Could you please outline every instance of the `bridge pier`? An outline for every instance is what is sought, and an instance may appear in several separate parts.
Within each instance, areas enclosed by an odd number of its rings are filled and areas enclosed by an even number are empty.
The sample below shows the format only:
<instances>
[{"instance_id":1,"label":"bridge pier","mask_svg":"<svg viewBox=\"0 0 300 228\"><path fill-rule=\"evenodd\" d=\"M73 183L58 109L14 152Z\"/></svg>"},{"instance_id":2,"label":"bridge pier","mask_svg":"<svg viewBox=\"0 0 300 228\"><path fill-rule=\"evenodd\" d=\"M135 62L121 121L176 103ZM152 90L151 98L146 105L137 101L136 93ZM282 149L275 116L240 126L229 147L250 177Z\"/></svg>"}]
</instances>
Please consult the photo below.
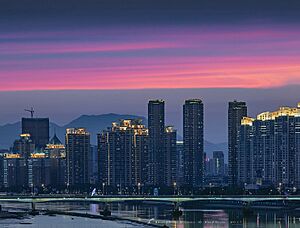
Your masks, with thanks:
<instances>
[{"instance_id":1,"label":"bridge pier","mask_svg":"<svg viewBox=\"0 0 300 228\"><path fill-rule=\"evenodd\" d=\"M253 211L251 207L251 202L244 202L243 208L243 212L244 216L247 216L253 214Z\"/></svg>"},{"instance_id":2,"label":"bridge pier","mask_svg":"<svg viewBox=\"0 0 300 228\"><path fill-rule=\"evenodd\" d=\"M40 213L36 210L36 206L35 202L31 202L31 210L29 214L32 215L37 215Z\"/></svg>"},{"instance_id":3,"label":"bridge pier","mask_svg":"<svg viewBox=\"0 0 300 228\"><path fill-rule=\"evenodd\" d=\"M110 212L108 203L105 203L105 204L102 211L100 211L100 215L102 215L106 217L109 216L111 216L111 210Z\"/></svg>"},{"instance_id":4,"label":"bridge pier","mask_svg":"<svg viewBox=\"0 0 300 228\"><path fill-rule=\"evenodd\" d=\"M174 217L175 219L180 217L180 215L181 217L183 213L181 209L180 211L179 204L180 203L175 202L174 204L174 208L172 212L173 219Z\"/></svg>"},{"instance_id":5,"label":"bridge pier","mask_svg":"<svg viewBox=\"0 0 300 228\"><path fill-rule=\"evenodd\" d=\"M35 203L33 202L31 202L31 211L35 211L36 210Z\"/></svg>"}]
</instances>

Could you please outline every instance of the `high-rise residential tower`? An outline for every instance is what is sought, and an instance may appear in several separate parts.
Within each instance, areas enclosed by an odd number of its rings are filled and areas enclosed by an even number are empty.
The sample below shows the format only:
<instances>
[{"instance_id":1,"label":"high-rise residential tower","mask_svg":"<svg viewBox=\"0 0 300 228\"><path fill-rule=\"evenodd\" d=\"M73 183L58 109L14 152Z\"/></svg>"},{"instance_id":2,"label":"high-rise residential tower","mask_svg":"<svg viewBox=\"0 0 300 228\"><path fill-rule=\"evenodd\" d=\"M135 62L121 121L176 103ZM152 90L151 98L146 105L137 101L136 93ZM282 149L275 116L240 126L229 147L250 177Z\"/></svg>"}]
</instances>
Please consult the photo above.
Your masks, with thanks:
<instances>
[{"instance_id":1,"label":"high-rise residential tower","mask_svg":"<svg viewBox=\"0 0 300 228\"><path fill-rule=\"evenodd\" d=\"M176 146L177 133L175 129L171 126L167 126L165 130L165 185L169 186L173 186L177 184L177 144Z\"/></svg>"},{"instance_id":2,"label":"high-rise residential tower","mask_svg":"<svg viewBox=\"0 0 300 228\"><path fill-rule=\"evenodd\" d=\"M147 158L148 154L148 129L142 124L140 120L132 120L128 119L112 123L111 129L101 132L98 136L98 146L99 168L99 182L106 186L119 187L121 191L124 187L139 186L147 184L147 178L148 162Z\"/></svg>"},{"instance_id":3,"label":"high-rise residential tower","mask_svg":"<svg viewBox=\"0 0 300 228\"><path fill-rule=\"evenodd\" d=\"M84 128L70 128L66 130L66 145L67 167L67 184L71 186L80 186L85 184L89 184L89 169L88 164L89 166L90 143L90 133Z\"/></svg>"},{"instance_id":4,"label":"high-rise residential tower","mask_svg":"<svg viewBox=\"0 0 300 228\"><path fill-rule=\"evenodd\" d=\"M158 186L165 185L165 164L164 160L165 154L165 102L162 100L150 100L148 104L148 118L149 140L149 173L148 171L149 177L149 184Z\"/></svg>"},{"instance_id":5,"label":"high-rise residential tower","mask_svg":"<svg viewBox=\"0 0 300 228\"><path fill-rule=\"evenodd\" d=\"M260 114L255 118L243 117L238 137L239 138L238 157L238 181L240 186L251 184L280 187L300 187L300 167L299 163L300 159L300 103L297 107L281 107L277 110L272 112L264 112Z\"/></svg>"},{"instance_id":6,"label":"high-rise residential tower","mask_svg":"<svg viewBox=\"0 0 300 228\"><path fill-rule=\"evenodd\" d=\"M203 115L203 104L202 100L198 99L190 99L185 101L183 108L183 131L184 153L184 181L186 185L191 186L201 186L203 183L203 172L204 168L203 155Z\"/></svg>"},{"instance_id":7,"label":"high-rise residential tower","mask_svg":"<svg viewBox=\"0 0 300 228\"><path fill-rule=\"evenodd\" d=\"M237 183L238 175L237 177L238 171L238 151L238 133L241 123L242 118L246 116L247 116L247 107L245 102L235 101L231 102L229 102L228 111L228 149L229 181L229 185L234 187Z\"/></svg>"}]
</instances>

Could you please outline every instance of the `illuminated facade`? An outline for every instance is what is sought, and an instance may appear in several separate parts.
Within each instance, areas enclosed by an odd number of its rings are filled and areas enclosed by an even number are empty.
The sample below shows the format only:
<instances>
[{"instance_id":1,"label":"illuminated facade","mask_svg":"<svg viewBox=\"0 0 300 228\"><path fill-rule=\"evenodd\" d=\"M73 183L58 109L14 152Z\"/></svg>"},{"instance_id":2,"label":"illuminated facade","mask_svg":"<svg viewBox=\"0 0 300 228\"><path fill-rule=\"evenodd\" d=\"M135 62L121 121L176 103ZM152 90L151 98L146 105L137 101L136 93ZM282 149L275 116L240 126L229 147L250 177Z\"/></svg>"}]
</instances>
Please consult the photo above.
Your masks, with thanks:
<instances>
[{"instance_id":1,"label":"illuminated facade","mask_svg":"<svg viewBox=\"0 0 300 228\"><path fill-rule=\"evenodd\" d=\"M3 161L3 179L4 187L9 188L27 188L28 186L28 164L27 159L23 158L22 158L20 154L8 154L4 156Z\"/></svg>"},{"instance_id":2,"label":"illuminated facade","mask_svg":"<svg viewBox=\"0 0 300 228\"><path fill-rule=\"evenodd\" d=\"M183 108L183 133L184 155L184 181L186 185L191 186L202 186L203 184L204 165L203 156L204 151L203 136L203 102L199 99L191 99L185 101Z\"/></svg>"},{"instance_id":3,"label":"illuminated facade","mask_svg":"<svg viewBox=\"0 0 300 228\"><path fill-rule=\"evenodd\" d=\"M300 129L300 109L299 106L296 108L282 107L278 110L273 112L265 112L257 115L256 119L244 118L241 123L239 138L239 181L240 185L251 184L268 185L272 185L276 187L281 186L295 187L299 188L300 186Z\"/></svg>"},{"instance_id":4,"label":"illuminated facade","mask_svg":"<svg viewBox=\"0 0 300 228\"><path fill-rule=\"evenodd\" d=\"M122 120L118 123L114 122L111 128L102 132L98 136L99 177L99 181L108 186L119 187L121 190L123 187L143 185L147 184L148 176L147 176L149 167L148 164L148 129L143 125L142 125L140 120Z\"/></svg>"},{"instance_id":5,"label":"illuminated facade","mask_svg":"<svg viewBox=\"0 0 300 228\"><path fill-rule=\"evenodd\" d=\"M89 184L89 169L88 165L89 163L90 141L90 133L84 128L70 128L66 130L66 147L67 169L67 184L70 186L75 186L79 187L86 184Z\"/></svg>"},{"instance_id":6,"label":"illuminated facade","mask_svg":"<svg viewBox=\"0 0 300 228\"><path fill-rule=\"evenodd\" d=\"M45 153L46 157L50 159L51 165L51 184L52 186L61 187L65 186L67 184L66 167L67 160L66 157L66 151L65 147L59 139L55 134L46 146L45 151Z\"/></svg>"},{"instance_id":7,"label":"illuminated facade","mask_svg":"<svg viewBox=\"0 0 300 228\"><path fill-rule=\"evenodd\" d=\"M62 143L55 134L53 137L46 146L45 150L44 150L47 156L47 157L54 158L65 158L66 156L66 154L65 145L63 144Z\"/></svg>"},{"instance_id":8,"label":"illuminated facade","mask_svg":"<svg viewBox=\"0 0 300 228\"><path fill-rule=\"evenodd\" d=\"M47 145L44 151L35 149L35 145L31 139L31 135L27 133L25 134L21 134L19 139L15 141L10 153L6 153L1 160L1 181L4 187L9 188L30 188L30 190L52 186L56 188L61 187L63 188L66 184L66 163L65 146L61 144L61 143L55 135L52 140Z\"/></svg>"},{"instance_id":9,"label":"illuminated facade","mask_svg":"<svg viewBox=\"0 0 300 228\"><path fill-rule=\"evenodd\" d=\"M12 150L13 153L18 154L23 157L26 158L30 157L30 154L35 152L35 145L32 140L30 134L20 134L20 138L14 142Z\"/></svg>"}]
</instances>

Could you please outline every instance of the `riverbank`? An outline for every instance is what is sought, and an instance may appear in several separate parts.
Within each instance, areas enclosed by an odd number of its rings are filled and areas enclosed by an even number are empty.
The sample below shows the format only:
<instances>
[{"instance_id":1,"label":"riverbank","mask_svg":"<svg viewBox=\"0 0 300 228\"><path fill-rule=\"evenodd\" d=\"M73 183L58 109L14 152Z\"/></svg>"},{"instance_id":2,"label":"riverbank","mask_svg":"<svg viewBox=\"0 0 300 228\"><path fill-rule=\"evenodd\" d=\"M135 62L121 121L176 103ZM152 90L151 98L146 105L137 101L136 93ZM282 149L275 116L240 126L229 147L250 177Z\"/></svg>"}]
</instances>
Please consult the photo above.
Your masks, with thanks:
<instances>
[{"instance_id":1,"label":"riverbank","mask_svg":"<svg viewBox=\"0 0 300 228\"><path fill-rule=\"evenodd\" d=\"M26 212L16 212L4 211L0 211L0 219L21 219L26 218L29 214Z\"/></svg>"},{"instance_id":2,"label":"riverbank","mask_svg":"<svg viewBox=\"0 0 300 228\"><path fill-rule=\"evenodd\" d=\"M166 227L165 225L149 223L145 221L137 220L136 219L124 218L117 216L107 216L92 214L86 212L86 213L77 212L59 211L49 210L43 211L43 214L51 216L56 215L63 215L81 217L95 219L99 219L113 221L124 221L139 224L150 227L157 227L159 228Z\"/></svg>"},{"instance_id":3,"label":"riverbank","mask_svg":"<svg viewBox=\"0 0 300 228\"><path fill-rule=\"evenodd\" d=\"M26 219L32 218L36 216L54 216L58 215L76 217L86 218L93 219L97 219L106 221L119 222L129 222L133 224L137 224L142 225L146 227L156 227L160 228L162 227L166 227L166 226L159 224L149 223L145 218L145 221L134 219L129 218L125 218L118 216L113 215L111 216L106 216L85 212L63 211L56 210L52 210L46 209L48 210L37 210L31 211L33 210L19 211L0 211L0 220L9 220L11 219L23 221L21 220ZM20 210L25 210L22 208L20 208ZM15 208L13 209L17 210L19 209Z\"/></svg>"}]
</instances>

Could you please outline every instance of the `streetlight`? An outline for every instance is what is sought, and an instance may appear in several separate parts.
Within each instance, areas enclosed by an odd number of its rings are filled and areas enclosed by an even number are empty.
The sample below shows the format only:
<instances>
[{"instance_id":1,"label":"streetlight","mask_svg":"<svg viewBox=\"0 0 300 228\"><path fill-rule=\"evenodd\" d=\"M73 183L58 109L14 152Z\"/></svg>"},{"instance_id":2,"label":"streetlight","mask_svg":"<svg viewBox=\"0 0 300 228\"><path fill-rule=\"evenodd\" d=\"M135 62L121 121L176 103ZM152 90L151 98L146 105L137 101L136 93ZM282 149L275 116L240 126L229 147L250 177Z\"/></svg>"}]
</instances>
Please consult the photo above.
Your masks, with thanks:
<instances>
[{"instance_id":1,"label":"streetlight","mask_svg":"<svg viewBox=\"0 0 300 228\"><path fill-rule=\"evenodd\" d=\"M138 195L140 195L140 191L141 183L139 181L138 186Z\"/></svg>"},{"instance_id":2,"label":"streetlight","mask_svg":"<svg viewBox=\"0 0 300 228\"><path fill-rule=\"evenodd\" d=\"M209 183L210 191L210 196L211 194L212 183Z\"/></svg>"},{"instance_id":3,"label":"streetlight","mask_svg":"<svg viewBox=\"0 0 300 228\"><path fill-rule=\"evenodd\" d=\"M104 195L105 187L105 183L103 181L102 186L102 195Z\"/></svg>"},{"instance_id":4,"label":"streetlight","mask_svg":"<svg viewBox=\"0 0 300 228\"><path fill-rule=\"evenodd\" d=\"M174 196L176 193L176 189L177 183L175 182L173 183L174 189Z\"/></svg>"},{"instance_id":5,"label":"streetlight","mask_svg":"<svg viewBox=\"0 0 300 228\"><path fill-rule=\"evenodd\" d=\"M279 185L278 189L280 196L281 194L282 183L279 183Z\"/></svg>"},{"instance_id":6,"label":"streetlight","mask_svg":"<svg viewBox=\"0 0 300 228\"><path fill-rule=\"evenodd\" d=\"M247 187L247 183L244 183L244 193L246 196Z\"/></svg>"}]
</instances>

